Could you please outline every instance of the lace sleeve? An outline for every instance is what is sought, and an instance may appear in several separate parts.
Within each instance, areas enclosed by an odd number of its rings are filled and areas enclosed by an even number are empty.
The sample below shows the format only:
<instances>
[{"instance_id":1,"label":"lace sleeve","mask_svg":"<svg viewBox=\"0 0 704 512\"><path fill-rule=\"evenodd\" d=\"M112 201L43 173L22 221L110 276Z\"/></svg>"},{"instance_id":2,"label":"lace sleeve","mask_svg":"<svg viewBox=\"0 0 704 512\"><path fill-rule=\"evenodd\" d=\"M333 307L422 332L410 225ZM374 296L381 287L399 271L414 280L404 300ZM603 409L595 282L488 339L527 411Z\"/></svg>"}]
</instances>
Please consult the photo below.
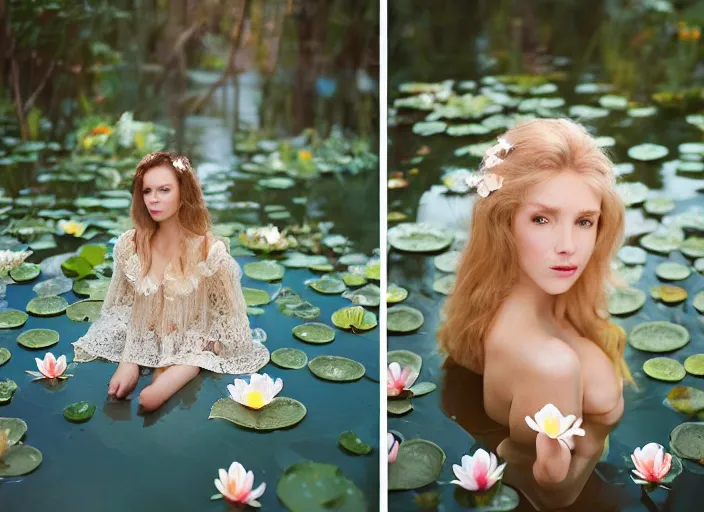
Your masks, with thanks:
<instances>
[{"instance_id":1,"label":"lace sleeve","mask_svg":"<svg viewBox=\"0 0 704 512\"><path fill-rule=\"evenodd\" d=\"M242 271L239 265L223 246L220 251L225 253L218 258L222 263L219 269L206 279L204 284L208 291L208 329L207 340L213 344L214 351L223 356L238 356L251 351L252 337L246 304L241 286Z\"/></svg>"},{"instance_id":2,"label":"lace sleeve","mask_svg":"<svg viewBox=\"0 0 704 512\"><path fill-rule=\"evenodd\" d=\"M116 306L132 306L134 298L134 293L132 288L126 277L122 267L126 257L125 245L126 243L125 234L117 241L113 250L113 268L111 281L102 306L101 314L104 314L112 308Z\"/></svg>"}]
</instances>

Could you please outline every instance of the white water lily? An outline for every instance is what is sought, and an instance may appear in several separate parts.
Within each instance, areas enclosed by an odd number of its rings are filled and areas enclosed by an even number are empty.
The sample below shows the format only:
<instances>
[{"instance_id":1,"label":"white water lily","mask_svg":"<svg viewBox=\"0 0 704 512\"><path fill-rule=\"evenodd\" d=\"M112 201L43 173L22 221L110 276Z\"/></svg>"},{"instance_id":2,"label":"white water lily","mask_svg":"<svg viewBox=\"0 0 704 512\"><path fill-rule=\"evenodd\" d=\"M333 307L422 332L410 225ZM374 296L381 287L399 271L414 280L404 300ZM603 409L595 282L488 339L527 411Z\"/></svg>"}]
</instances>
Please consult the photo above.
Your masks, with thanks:
<instances>
[{"instance_id":1,"label":"white water lily","mask_svg":"<svg viewBox=\"0 0 704 512\"><path fill-rule=\"evenodd\" d=\"M58 225L59 229L64 233L79 237L85 232L87 226L85 224L74 221L59 220Z\"/></svg>"},{"instance_id":2,"label":"white water lily","mask_svg":"<svg viewBox=\"0 0 704 512\"><path fill-rule=\"evenodd\" d=\"M498 465L497 457L492 453L487 452L482 449L478 449L473 456L465 455L461 458L462 465L453 464L453 471L458 480L451 481L451 483L458 485L469 491L474 491L483 492L489 490L498 481L502 478L506 463Z\"/></svg>"},{"instance_id":3,"label":"white water lily","mask_svg":"<svg viewBox=\"0 0 704 512\"><path fill-rule=\"evenodd\" d=\"M33 252L32 250L22 251L0 250L0 274L7 272L23 263Z\"/></svg>"},{"instance_id":4,"label":"white water lily","mask_svg":"<svg viewBox=\"0 0 704 512\"><path fill-rule=\"evenodd\" d=\"M269 244L274 244L281 240L281 234L276 226L269 226L265 227L251 228L247 229L246 234L249 237L259 237L264 239Z\"/></svg>"},{"instance_id":5,"label":"white water lily","mask_svg":"<svg viewBox=\"0 0 704 512\"><path fill-rule=\"evenodd\" d=\"M249 383L243 379L235 379L234 385L230 384L227 388L231 398L237 402L249 408L257 410L262 408L270 403L273 399L283 388L283 382L281 378L277 378L275 381L267 374L260 375L255 373L251 375Z\"/></svg>"},{"instance_id":6,"label":"white water lily","mask_svg":"<svg viewBox=\"0 0 704 512\"><path fill-rule=\"evenodd\" d=\"M574 444L573 435L584 436L586 432L580 426L582 423L582 418L576 419L576 415L563 416L557 407L552 404L547 404L535 415L535 419L528 416L525 417L525 421L532 430L545 433L550 438L564 441L570 449L574 449Z\"/></svg>"},{"instance_id":7,"label":"white water lily","mask_svg":"<svg viewBox=\"0 0 704 512\"><path fill-rule=\"evenodd\" d=\"M256 500L262 496L266 488L266 484L262 483L260 486L253 490L254 476L252 471L247 472L243 466L237 462L233 462L227 472L223 469L219 469L219 478L213 481L221 496L215 495L213 499L222 497L234 504L244 504L257 508L262 505Z\"/></svg>"}]
</instances>

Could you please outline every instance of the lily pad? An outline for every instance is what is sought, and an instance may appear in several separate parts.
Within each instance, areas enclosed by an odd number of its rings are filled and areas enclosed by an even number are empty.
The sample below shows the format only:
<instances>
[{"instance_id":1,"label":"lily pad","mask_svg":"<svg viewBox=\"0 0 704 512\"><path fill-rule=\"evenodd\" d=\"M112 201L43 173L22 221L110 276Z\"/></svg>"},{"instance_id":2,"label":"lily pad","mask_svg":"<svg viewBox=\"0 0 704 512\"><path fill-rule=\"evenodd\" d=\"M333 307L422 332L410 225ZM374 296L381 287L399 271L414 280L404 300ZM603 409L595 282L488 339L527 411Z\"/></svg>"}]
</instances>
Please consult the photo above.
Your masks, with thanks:
<instances>
[{"instance_id":1,"label":"lily pad","mask_svg":"<svg viewBox=\"0 0 704 512\"><path fill-rule=\"evenodd\" d=\"M633 313L640 309L646 302L646 294L642 290L632 287L627 288L620 288L609 294L608 299L608 310L611 315L624 315Z\"/></svg>"},{"instance_id":2,"label":"lily pad","mask_svg":"<svg viewBox=\"0 0 704 512\"><path fill-rule=\"evenodd\" d=\"M341 274L343 282L348 286L361 286L367 283L367 280L364 274L359 273L355 272L345 272Z\"/></svg>"},{"instance_id":3,"label":"lily pad","mask_svg":"<svg viewBox=\"0 0 704 512\"><path fill-rule=\"evenodd\" d=\"M307 411L304 405L296 400L286 397L275 397L270 403L258 410L250 409L229 398L221 398L212 406L209 419L218 418L227 420L241 427L261 431L267 431L286 428L298 424L305 416Z\"/></svg>"},{"instance_id":4,"label":"lily pad","mask_svg":"<svg viewBox=\"0 0 704 512\"><path fill-rule=\"evenodd\" d=\"M329 510L335 510L343 512L366 512L368 508L362 492L352 481L347 478L339 467L310 461L303 461L290 466L284 473L278 483L276 490L276 495L287 510L294 512L303 512Z\"/></svg>"},{"instance_id":5,"label":"lily pad","mask_svg":"<svg viewBox=\"0 0 704 512\"><path fill-rule=\"evenodd\" d=\"M379 262L369 262L364 268L364 274L367 279L371 280L380 281L380 274L381 266Z\"/></svg>"},{"instance_id":6,"label":"lily pad","mask_svg":"<svg viewBox=\"0 0 704 512\"><path fill-rule=\"evenodd\" d=\"M79 253L79 257L83 258L85 260L93 267L102 264L105 260L108 250L106 246L102 245L87 245L82 247Z\"/></svg>"},{"instance_id":7,"label":"lily pad","mask_svg":"<svg viewBox=\"0 0 704 512\"><path fill-rule=\"evenodd\" d=\"M422 357L415 353L407 350L402 349L387 352L387 363L397 362L402 367L410 366L416 373L420 373L422 365Z\"/></svg>"},{"instance_id":8,"label":"lily pad","mask_svg":"<svg viewBox=\"0 0 704 512\"><path fill-rule=\"evenodd\" d=\"M0 366L4 365L5 363L11 359L11 353L8 349L4 347L0 347Z\"/></svg>"},{"instance_id":9,"label":"lily pad","mask_svg":"<svg viewBox=\"0 0 704 512\"><path fill-rule=\"evenodd\" d=\"M408 290L393 283L389 283L387 289L387 303L398 303L404 301L408 296Z\"/></svg>"},{"instance_id":10,"label":"lily pad","mask_svg":"<svg viewBox=\"0 0 704 512\"><path fill-rule=\"evenodd\" d=\"M245 299L246 305L250 307L258 306L268 304L270 300L269 296L266 291L263 290L245 287L242 287L243 294Z\"/></svg>"},{"instance_id":11,"label":"lily pad","mask_svg":"<svg viewBox=\"0 0 704 512\"><path fill-rule=\"evenodd\" d=\"M606 95L601 97L598 101L601 106L610 110L626 110L628 107L628 100L626 97L613 95Z\"/></svg>"},{"instance_id":12,"label":"lily pad","mask_svg":"<svg viewBox=\"0 0 704 512\"><path fill-rule=\"evenodd\" d=\"M11 379L7 379L0 382L0 404L5 404L11 401L14 394L18 388L17 384Z\"/></svg>"},{"instance_id":13,"label":"lily pad","mask_svg":"<svg viewBox=\"0 0 704 512\"><path fill-rule=\"evenodd\" d=\"M23 326L26 322L29 317L25 312L19 310L13 309L8 309L4 311L0 311L0 329L9 329Z\"/></svg>"},{"instance_id":14,"label":"lily pad","mask_svg":"<svg viewBox=\"0 0 704 512\"><path fill-rule=\"evenodd\" d=\"M43 329L33 329L25 331L17 337L17 342L21 345L27 348L34 349L46 348L58 343L60 337L57 331L49 329Z\"/></svg>"},{"instance_id":15,"label":"lily pad","mask_svg":"<svg viewBox=\"0 0 704 512\"><path fill-rule=\"evenodd\" d=\"M413 133L424 136L428 136L440 133L442 133L446 130L447 126L446 122L436 121L429 121L427 122L418 122L414 124L413 129Z\"/></svg>"},{"instance_id":16,"label":"lily pad","mask_svg":"<svg viewBox=\"0 0 704 512\"><path fill-rule=\"evenodd\" d=\"M92 273L93 267L89 261L79 256L72 256L67 259L61 264L61 268L64 274L68 277L80 279Z\"/></svg>"},{"instance_id":17,"label":"lily pad","mask_svg":"<svg viewBox=\"0 0 704 512\"><path fill-rule=\"evenodd\" d=\"M481 493L468 491L458 486L455 489L454 497L456 501L464 507L475 512L508 512L517 509L520 503L520 496L514 489L500 482L496 486L485 492Z\"/></svg>"},{"instance_id":18,"label":"lily pad","mask_svg":"<svg viewBox=\"0 0 704 512\"><path fill-rule=\"evenodd\" d=\"M394 415L402 415L407 413L413 410L412 401L408 398L403 399L387 399L387 412Z\"/></svg>"},{"instance_id":19,"label":"lily pad","mask_svg":"<svg viewBox=\"0 0 704 512\"><path fill-rule=\"evenodd\" d=\"M258 182L259 186L270 189L287 189L291 188L295 186L295 182L293 179L282 177L274 177L272 178L263 179Z\"/></svg>"},{"instance_id":20,"label":"lily pad","mask_svg":"<svg viewBox=\"0 0 704 512\"><path fill-rule=\"evenodd\" d=\"M6 430L10 430L7 440L8 446L16 445L26 433L28 428L26 423L20 418L4 418L0 418L0 431Z\"/></svg>"},{"instance_id":21,"label":"lily pad","mask_svg":"<svg viewBox=\"0 0 704 512\"><path fill-rule=\"evenodd\" d=\"M28 312L38 316L51 316L61 314L67 309L69 304L63 297L55 296L50 296L46 297L37 297L29 301L26 307Z\"/></svg>"},{"instance_id":22,"label":"lily pad","mask_svg":"<svg viewBox=\"0 0 704 512\"><path fill-rule=\"evenodd\" d=\"M664 254L668 254L673 251L679 249L682 241L673 235L664 233L652 232L642 237L639 242L642 247L657 253Z\"/></svg>"},{"instance_id":23,"label":"lily pad","mask_svg":"<svg viewBox=\"0 0 704 512\"><path fill-rule=\"evenodd\" d=\"M704 257L704 237L692 236L683 241L680 246L680 251L687 256L691 258L697 258Z\"/></svg>"},{"instance_id":24,"label":"lily pad","mask_svg":"<svg viewBox=\"0 0 704 512\"><path fill-rule=\"evenodd\" d=\"M96 297L104 297L98 300L104 300L110 285L111 279L80 279L73 282L73 290L75 294L83 296Z\"/></svg>"},{"instance_id":25,"label":"lily pad","mask_svg":"<svg viewBox=\"0 0 704 512\"><path fill-rule=\"evenodd\" d=\"M631 206L642 203L646 200L650 189L644 184L639 182L621 183L617 185L617 189L626 206Z\"/></svg>"},{"instance_id":26,"label":"lily pad","mask_svg":"<svg viewBox=\"0 0 704 512\"><path fill-rule=\"evenodd\" d=\"M31 446L24 444L19 444L9 448L4 455L2 461L4 464L0 465L0 477L15 477L28 474L35 470L42 462L42 453L37 449Z\"/></svg>"},{"instance_id":27,"label":"lily pad","mask_svg":"<svg viewBox=\"0 0 704 512\"><path fill-rule=\"evenodd\" d=\"M704 411L704 391L694 388L686 386L676 386L668 394L666 400L669 405L674 409L685 414L694 415L701 411Z\"/></svg>"},{"instance_id":28,"label":"lily pad","mask_svg":"<svg viewBox=\"0 0 704 512\"><path fill-rule=\"evenodd\" d=\"M308 367L313 374L321 379L338 382L346 382L358 380L364 376L365 372L364 366L358 362L344 357L336 356L319 356L308 362Z\"/></svg>"},{"instance_id":29,"label":"lily pad","mask_svg":"<svg viewBox=\"0 0 704 512\"><path fill-rule=\"evenodd\" d=\"M669 382L677 382L683 379L686 374L685 369L680 362L671 358L661 357L657 357L647 360L643 365L643 370L645 374L654 379Z\"/></svg>"},{"instance_id":30,"label":"lily pad","mask_svg":"<svg viewBox=\"0 0 704 512\"><path fill-rule=\"evenodd\" d=\"M64 409L63 414L66 420L76 423L86 422L92 418L96 410L96 405L85 401L81 401L67 406Z\"/></svg>"},{"instance_id":31,"label":"lily pad","mask_svg":"<svg viewBox=\"0 0 704 512\"><path fill-rule=\"evenodd\" d=\"M631 159L642 161L648 161L657 160L665 157L669 152L665 146L649 143L645 143L629 148L628 155Z\"/></svg>"},{"instance_id":32,"label":"lily pad","mask_svg":"<svg viewBox=\"0 0 704 512\"><path fill-rule=\"evenodd\" d=\"M282 348L274 351L271 355L271 361L276 365L282 368L289 369L300 369L306 366L308 359L305 353L301 350L290 348Z\"/></svg>"},{"instance_id":33,"label":"lily pad","mask_svg":"<svg viewBox=\"0 0 704 512\"><path fill-rule=\"evenodd\" d=\"M677 425L670 434L670 446L673 452L680 457L699 461L704 458L704 423L697 423L690 422Z\"/></svg>"},{"instance_id":34,"label":"lily pad","mask_svg":"<svg viewBox=\"0 0 704 512\"><path fill-rule=\"evenodd\" d=\"M694 354L685 359L684 363L684 367L687 373L697 376L704 376L704 354Z\"/></svg>"},{"instance_id":35,"label":"lily pad","mask_svg":"<svg viewBox=\"0 0 704 512\"><path fill-rule=\"evenodd\" d=\"M445 453L437 444L421 439L413 439L402 442L399 447L396 461L388 467L388 491L416 489L435 482L439 477L446 459Z\"/></svg>"},{"instance_id":36,"label":"lily pad","mask_svg":"<svg viewBox=\"0 0 704 512\"><path fill-rule=\"evenodd\" d=\"M677 171L683 173L701 173L704 169L704 162L696 161L681 161L677 166Z\"/></svg>"},{"instance_id":37,"label":"lily pad","mask_svg":"<svg viewBox=\"0 0 704 512\"><path fill-rule=\"evenodd\" d=\"M652 215L664 215L669 213L674 210L676 205L674 200L667 198L651 198L645 201L644 208L646 212Z\"/></svg>"},{"instance_id":38,"label":"lily pad","mask_svg":"<svg viewBox=\"0 0 704 512\"><path fill-rule=\"evenodd\" d=\"M374 313L366 310L361 306L352 306L337 310L331 317L333 324L339 328L344 329L368 330L377 326L377 319Z\"/></svg>"},{"instance_id":39,"label":"lily pad","mask_svg":"<svg viewBox=\"0 0 704 512\"><path fill-rule=\"evenodd\" d=\"M64 276L58 276L40 282L34 285L33 290L38 296L57 296L71 291L74 285L74 281L71 279Z\"/></svg>"},{"instance_id":40,"label":"lily pad","mask_svg":"<svg viewBox=\"0 0 704 512\"><path fill-rule=\"evenodd\" d=\"M66 311L67 316L72 320L78 322L93 322L100 317L103 301L84 300L73 303L69 306Z\"/></svg>"},{"instance_id":41,"label":"lily pad","mask_svg":"<svg viewBox=\"0 0 704 512\"><path fill-rule=\"evenodd\" d=\"M404 305L398 305L392 307L387 310L387 327L388 331L406 333L417 330L424 322L424 317L421 311L412 307Z\"/></svg>"},{"instance_id":42,"label":"lily pad","mask_svg":"<svg viewBox=\"0 0 704 512\"><path fill-rule=\"evenodd\" d=\"M283 278L285 271L284 267L273 261L269 260L254 262L245 264L243 268L245 275L253 279L264 281L277 281Z\"/></svg>"},{"instance_id":43,"label":"lily pad","mask_svg":"<svg viewBox=\"0 0 704 512\"><path fill-rule=\"evenodd\" d=\"M358 455L366 455L372 452L372 446L364 442L352 431L346 431L341 434L339 438L339 443L344 449L353 454Z\"/></svg>"},{"instance_id":44,"label":"lily pad","mask_svg":"<svg viewBox=\"0 0 704 512\"><path fill-rule=\"evenodd\" d=\"M335 294L339 294L346 290L346 284L340 279L334 278L326 275L319 279L314 280L309 283L309 286L320 293L333 295Z\"/></svg>"},{"instance_id":45,"label":"lily pad","mask_svg":"<svg viewBox=\"0 0 704 512\"><path fill-rule=\"evenodd\" d=\"M460 257L462 253L459 251L449 251L445 253L434 258L434 263L435 267L439 270L446 273L454 273L456 269Z\"/></svg>"},{"instance_id":46,"label":"lily pad","mask_svg":"<svg viewBox=\"0 0 704 512\"><path fill-rule=\"evenodd\" d=\"M624 246L619 250L617 255L620 260L624 263L628 265L643 265L646 263L647 255L646 251L638 247L630 246Z\"/></svg>"},{"instance_id":47,"label":"lily pad","mask_svg":"<svg viewBox=\"0 0 704 512\"><path fill-rule=\"evenodd\" d=\"M325 324L316 322L309 322L295 327L291 330L294 336L304 342L314 344L323 344L332 342L335 337L335 330Z\"/></svg>"},{"instance_id":48,"label":"lily pad","mask_svg":"<svg viewBox=\"0 0 704 512\"><path fill-rule=\"evenodd\" d=\"M457 276L454 274L449 274L434 280L433 285L433 290L441 294L446 295L450 295L454 289L456 284Z\"/></svg>"},{"instance_id":49,"label":"lily pad","mask_svg":"<svg viewBox=\"0 0 704 512\"><path fill-rule=\"evenodd\" d=\"M433 391L438 387L434 383L428 382L420 382L415 384L411 387L411 391L414 397L420 397Z\"/></svg>"},{"instance_id":50,"label":"lily pad","mask_svg":"<svg viewBox=\"0 0 704 512\"><path fill-rule=\"evenodd\" d=\"M450 245L454 239L454 234L449 230L437 227L427 224L402 223L388 230L388 240L390 245L394 248L400 251L413 252L434 252L444 249Z\"/></svg>"},{"instance_id":51,"label":"lily pad","mask_svg":"<svg viewBox=\"0 0 704 512\"><path fill-rule=\"evenodd\" d=\"M683 143L678 146L679 152L685 154L700 154L704 155L704 143Z\"/></svg>"},{"instance_id":52,"label":"lily pad","mask_svg":"<svg viewBox=\"0 0 704 512\"><path fill-rule=\"evenodd\" d=\"M667 285L662 285L650 289L651 296L656 300L660 300L665 303L670 304L674 304L679 303L687 299L688 295L685 289L677 286Z\"/></svg>"},{"instance_id":53,"label":"lily pad","mask_svg":"<svg viewBox=\"0 0 704 512\"><path fill-rule=\"evenodd\" d=\"M638 324L631 332L628 338L628 343L635 349L648 352L667 352L676 350L686 345L690 339L689 333L685 327L666 321L654 321Z\"/></svg>"},{"instance_id":54,"label":"lily pad","mask_svg":"<svg viewBox=\"0 0 704 512\"><path fill-rule=\"evenodd\" d=\"M41 269L40 265L32 263L24 262L18 266L11 269L9 274L12 279L17 282L27 282L32 280L39 276Z\"/></svg>"},{"instance_id":55,"label":"lily pad","mask_svg":"<svg viewBox=\"0 0 704 512\"><path fill-rule=\"evenodd\" d=\"M380 306L380 289L377 285L370 283L356 290L351 290L345 291L342 295L342 297L350 300L353 304L362 306L375 307Z\"/></svg>"},{"instance_id":56,"label":"lily pad","mask_svg":"<svg viewBox=\"0 0 704 512\"><path fill-rule=\"evenodd\" d=\"M667 261L661 263L656 267L655 272L658 277L664 280L675 281L683 280L689 277L691 273L690 267L680 263Z\"/></svg>"}]
</instances>

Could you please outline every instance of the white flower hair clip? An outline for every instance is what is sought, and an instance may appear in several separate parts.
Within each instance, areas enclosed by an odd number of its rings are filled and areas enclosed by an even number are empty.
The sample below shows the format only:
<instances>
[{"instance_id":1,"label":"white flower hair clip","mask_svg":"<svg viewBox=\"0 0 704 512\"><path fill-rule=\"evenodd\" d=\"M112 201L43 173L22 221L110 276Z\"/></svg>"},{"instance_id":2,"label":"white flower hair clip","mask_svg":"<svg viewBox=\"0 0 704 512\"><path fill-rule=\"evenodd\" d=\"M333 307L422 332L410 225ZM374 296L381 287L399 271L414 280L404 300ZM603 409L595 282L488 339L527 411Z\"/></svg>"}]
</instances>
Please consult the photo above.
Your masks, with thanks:
<instances>
[{"instance_id":1,"label":"white flower hair clip","mask_svg":"<svg viewBox=\"0 0 704 512\"><path fill-rule=\"evenodd\" d=\"M487 197L490 193L500 189L502 187L504 178L496 174L485 171L502 163L505 157L510 153L514 146L508 142L505 138L499 136L497 144L487 150L483 159L480 165L480 174L470 182L470 186L476 188L478 194L482 197Z\"/></svg>"},{"instance_id":2,"label":"white flower hair clip","mask_svg":"<svg viewBox=\"0 0 704 512\"><path fill-rule=\"evenodd\" d=\"M177 169L182 172L185 172L188 168L183 158L182 157L178 157L172 161L173 166Z\"/></svg>"}]
</instances>

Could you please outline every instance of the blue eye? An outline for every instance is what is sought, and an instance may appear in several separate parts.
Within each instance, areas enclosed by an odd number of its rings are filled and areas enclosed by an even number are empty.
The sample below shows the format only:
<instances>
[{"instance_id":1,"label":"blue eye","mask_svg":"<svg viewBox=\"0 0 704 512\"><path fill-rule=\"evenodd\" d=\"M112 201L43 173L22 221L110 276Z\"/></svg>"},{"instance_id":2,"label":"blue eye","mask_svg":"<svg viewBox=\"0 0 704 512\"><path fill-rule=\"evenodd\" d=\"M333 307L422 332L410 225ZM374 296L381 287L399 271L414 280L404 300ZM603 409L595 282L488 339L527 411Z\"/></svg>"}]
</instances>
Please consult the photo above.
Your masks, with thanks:
<instances>
[{"instance_id":1,"label":"blue eye","mask_svg":"<svg viewBox=\"0 0 704 512\"><path fill-rule=\"evenodd\" d=\"M593 226L593 222L592 221L587 219L582 219L584 220L579 221L580 226L589 228Z\"/></svg>"},{"instance_id":2,"label":"blue eye","mask_svg":"<svg viewBox=\"0 0 704 512\"><path fill-rule=\"evenodd\" d=\"M538 216L533 218L533 222L539 224L545 224L548 222L546 218L542 216Z\"/></svg>"}]
</instances>

